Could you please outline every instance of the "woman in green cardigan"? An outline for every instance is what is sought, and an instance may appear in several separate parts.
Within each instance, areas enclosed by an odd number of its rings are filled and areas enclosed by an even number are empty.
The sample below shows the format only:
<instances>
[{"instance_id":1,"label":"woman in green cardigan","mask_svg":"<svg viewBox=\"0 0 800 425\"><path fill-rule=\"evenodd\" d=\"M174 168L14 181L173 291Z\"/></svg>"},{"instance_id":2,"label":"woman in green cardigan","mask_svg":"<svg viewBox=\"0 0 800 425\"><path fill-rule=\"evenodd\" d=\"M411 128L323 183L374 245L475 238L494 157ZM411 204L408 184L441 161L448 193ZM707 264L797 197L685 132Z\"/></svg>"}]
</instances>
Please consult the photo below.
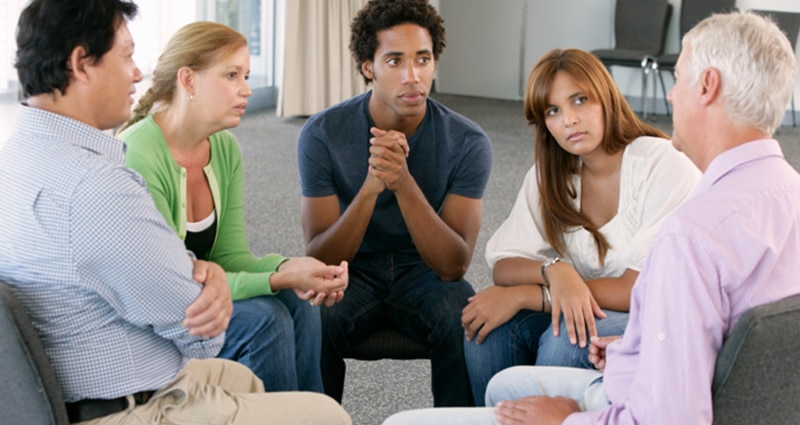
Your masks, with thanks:
<instances>
[{"instance_id":1,"label":"woman in green cardigan","mask_svg":"<svg viewBox=\"0 0 800 425\"><path fill-rule=\"evenodd\" d=\"M268 391L300 390L322 392L320 365L321 338L318 305L324 303L330 305L342 299L347 282L347 264L328 265L309 257L287 259L277 253L258 258L250 252L245 235L243 205L243 164L237 140L228 130L239 124L251 92L246 82L249 72L249 53L245 37L225 25L209 22L194 22L180 29L167 44L153 73L152 85L140 100L120 137L127 143L126 164L144 177L154 200L169 226L183 239L188 250L199 258L218 263L226 272L234 304L234 310L220 357L236 360L250 367L262 380Z\"/></svg>"}]
</instances>

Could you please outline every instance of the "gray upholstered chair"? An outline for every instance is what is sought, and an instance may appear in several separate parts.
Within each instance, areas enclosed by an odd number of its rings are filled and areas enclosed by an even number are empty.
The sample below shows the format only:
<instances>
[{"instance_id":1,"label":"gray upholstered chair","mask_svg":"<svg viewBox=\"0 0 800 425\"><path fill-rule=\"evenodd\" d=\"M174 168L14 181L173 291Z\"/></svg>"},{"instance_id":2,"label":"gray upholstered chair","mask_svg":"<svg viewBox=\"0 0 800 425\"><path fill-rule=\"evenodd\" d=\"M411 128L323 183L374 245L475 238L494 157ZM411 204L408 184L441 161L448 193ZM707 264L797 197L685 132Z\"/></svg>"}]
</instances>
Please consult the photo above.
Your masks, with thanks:
<instances>
[{"instance_id":1,"label":"gray upholstered chair","mask_svg":"<svg viewBox=\"0 0 800 425\"><path fill-rule=\"evenodd\" d=\"M724 344L717 360L712 389L713 398L714 424L727 425L778 424L800 424L800 368L794 363L800 355L800 295L753 308L741 316L734 329Z\"/></svg>"},{"instance_id":2,"label":"gray upholstered chair","mask_svg":"<svg viewBox=\"0 0 800 425\"><path fill-rule=\"evenodd\" d=\"M0 280L0 383L0 423L9 424L42 425L46 424L65 425L69 423L65 407L55 375L36 332L9 286Z\"/></svg>"}]
</instances>

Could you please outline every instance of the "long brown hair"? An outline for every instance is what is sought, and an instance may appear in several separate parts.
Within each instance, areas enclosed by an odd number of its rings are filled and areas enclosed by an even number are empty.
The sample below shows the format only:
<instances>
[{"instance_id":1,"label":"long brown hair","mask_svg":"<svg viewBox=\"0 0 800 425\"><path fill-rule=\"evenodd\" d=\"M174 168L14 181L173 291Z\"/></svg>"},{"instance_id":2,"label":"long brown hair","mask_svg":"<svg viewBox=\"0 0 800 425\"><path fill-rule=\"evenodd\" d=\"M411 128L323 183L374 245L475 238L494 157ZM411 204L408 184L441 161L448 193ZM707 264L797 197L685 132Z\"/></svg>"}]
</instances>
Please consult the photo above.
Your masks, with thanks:
<instances>
[{"instance_id":1,"label":"long brown hair","mask_svg":"<svg viewBox=\"0 0 800 425\"><path fill-rule=\"evenodd\" d=\"M580 171L579 157L563 150L545 126L545 111L548 107L551 86L557 72L564 71L571 75L586 93L590 100L599 102L603 108L605 128L601 146L608 154L614 154L638 137L643 136L667 137L664 133L645 123L636 116L615 84L611 75L602 63L590 53L576 49L555 49L545 54L532 69L528 81L524 103L525 116L529 124L535 126L535 161L540 198L541 211L546 239L559 255L567 255L564 234L578 227L583 227L592 234L597 246L601 265L610 246L606 239L595 225L574 206L577 193L572 177Z\"/></svg>"},{"instance_id":2,"label":"long brown hair","mask_svg":"<svg viewBox=\"0 0 800 425\"><path fill-rule=\"evenodd\" d=\"M146 117L157 102L162 108L168 106L175 94L177 83L177 74L179 69L186 66L196 71L207 69L218 61L242 47L247 46L247 40L242 34L225 25L213 22L201 21L187 24L176 32L168 42L159 58L152 76L152 85L139 100L133 111L131 118L122 126L121 131Z\"/></svg>"}]
</instances>

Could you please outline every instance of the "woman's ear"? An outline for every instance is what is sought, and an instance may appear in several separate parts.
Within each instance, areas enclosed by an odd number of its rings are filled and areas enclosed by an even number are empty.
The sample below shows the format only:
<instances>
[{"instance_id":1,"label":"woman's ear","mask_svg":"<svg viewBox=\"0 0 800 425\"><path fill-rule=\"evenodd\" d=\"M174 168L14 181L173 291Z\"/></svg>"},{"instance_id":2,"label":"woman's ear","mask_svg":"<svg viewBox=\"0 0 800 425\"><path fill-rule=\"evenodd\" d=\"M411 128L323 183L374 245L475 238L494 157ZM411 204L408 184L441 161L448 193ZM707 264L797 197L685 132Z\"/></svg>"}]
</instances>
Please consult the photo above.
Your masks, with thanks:
<instances>
[{"instance_id":1,"label":"woman's ear","mask_svg":"<svg viewBox=\"0 0 800 425\"><path fill-rule=\"evenodd\" d=\"M194 80L195 72L190 67L184 66L179 69L177 73L177 77L178 83L188 95L194 96Z\"/></svg>"}]
</instances>

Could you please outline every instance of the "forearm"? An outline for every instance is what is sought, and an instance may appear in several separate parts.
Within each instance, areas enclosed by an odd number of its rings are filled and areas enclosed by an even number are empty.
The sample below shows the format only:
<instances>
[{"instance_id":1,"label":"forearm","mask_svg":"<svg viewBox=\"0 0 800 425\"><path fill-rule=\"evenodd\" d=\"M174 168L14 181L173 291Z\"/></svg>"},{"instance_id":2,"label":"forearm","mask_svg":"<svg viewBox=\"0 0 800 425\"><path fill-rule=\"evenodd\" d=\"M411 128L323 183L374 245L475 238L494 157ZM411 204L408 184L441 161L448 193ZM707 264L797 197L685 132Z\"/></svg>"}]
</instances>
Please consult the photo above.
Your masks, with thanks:
<instances>
[{"instance_id":1,"label":"forearm","mask_svg":"<svg viewBox=\"0 0 800 425\"><path fill-rule=\"evenodd\" d=\"M493 269L493 277L495 285L504 286L510 286L536 284L540 285L544 282L541 275L541 266L543 261L519 257L511 257L497 261Z\"/></svg>"},{"instance_id":2,"label":"forearm","mask_svg":"<svg viewBox=\"0 0 800 425\"><path fill-rule=\"evenodd\" d=\"M631 291L638 272L629 269L619 277L614 277L594 279L586 282L593 296L602 309L626 312L630 310L630 304Z\"/></svg>"},{"instance_id":3,"label":"forearm","mask_svg":"<svg viewBox=\"0 0 800 425\"><path fill-rule=\"evenodd\" d=\"M395 192L401 212L412 239L420 255L425 263L445 281L454 281L462 278L468 269L471 259L474 245L474 241L468 241L446 223L433 209L417 185L413 182L403 189ZM478 216L478 227L480 218Z\"/></svg>"},{"instance_id":4,"label":"forearm","mask_svg":"<svg viewBox=\"0 0 800 425\"><path fill-rule=\"evenodd\" d=\"M327 228L306 239L306 255L314 257L327 264L337 264L343 261L351 261L355 256L363 240L368 225L374 211L377 194L366 193L363 188L348 206L342 215L337 217Z\"/></svg>"}]
</instances>

